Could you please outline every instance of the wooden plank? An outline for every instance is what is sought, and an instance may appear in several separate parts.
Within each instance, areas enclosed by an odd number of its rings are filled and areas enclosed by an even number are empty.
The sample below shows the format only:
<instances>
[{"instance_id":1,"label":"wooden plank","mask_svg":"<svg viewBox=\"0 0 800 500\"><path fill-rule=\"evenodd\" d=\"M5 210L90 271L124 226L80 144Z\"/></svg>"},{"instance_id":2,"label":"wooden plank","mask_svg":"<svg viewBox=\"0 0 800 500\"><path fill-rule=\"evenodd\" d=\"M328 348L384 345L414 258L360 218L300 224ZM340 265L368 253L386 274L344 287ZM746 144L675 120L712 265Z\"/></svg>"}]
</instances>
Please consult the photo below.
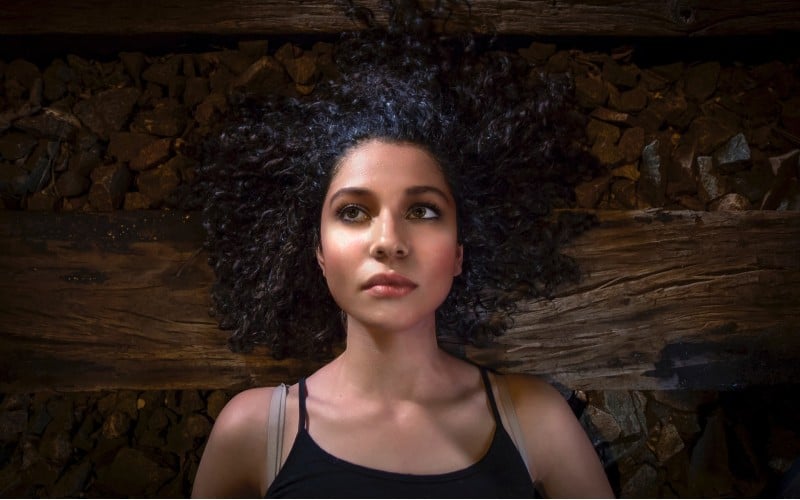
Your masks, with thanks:
<instances>
[{"instance_id":1,"label":"wooden plank","mask_svg":"<svg viewBox=\"0 0 800 500\"><path fill-rule=\"evenodd\" d=\"M800 374L800 249L800 213L760 212L720 213L638 211L598 213L601 223L567 247L586 272L582 283L562 289L557 299L526 304L514 328L496 344L482 350L465 349L471 359L512 371L535 373L572 388L597 389L723 389L750 385L795 382ZM225 346L226 336L208 315L211 274L201 249L202 231L197 215L166 212L118 212L111 214L43 214L0 211L0 392L97 390L101 389L236 388L294 380L320 363L296 360L273 361L263 351L247 355L232 355Z\"/></svg>"},{"instance_id":2,"label":"wooden plank","mask_svg":"<svg viewBox=\"0 0 800 500\"><path fill-rule=\"evenodd\" d=\"M794 0L734 0L723 2L712 0L587 0L571 2L548 0L473 0L469 9L465 4L455 7L448 22L454 27L469 26L473 31L546 36L637 36L660 37L722 35L766 35L800 29L800 10ZM252 35L337 33L357 26L343 14L340 3L323 0L164 0L156 2L132 2L124 0L7 0L0 4L0 35L32 35L55 34L93 35L202 34L245 34ZM385 22L380 0L361 0L354 3L372 10L380 22ZM431 5L433 0L425 0L422 5Z\"/></svg>"},{"instance_id":3,"label":"wooden plank","mask_svg":"<svg viewBox=\"0 0 800 500\"><path fill-rule=\"evenodd\" d=\"M663 212L600 212L601 226L576 240L567 251L579 261L585 276L580 284L559 293L559 299L528 304L515 327L488 350L468 349L469 358L505 369L538 374L572 387L615 389L728 389L761 384L796 383L800 370L796 360L800 359L800 213L751 212L745 213Z\"/></svg>"}]
</instances>

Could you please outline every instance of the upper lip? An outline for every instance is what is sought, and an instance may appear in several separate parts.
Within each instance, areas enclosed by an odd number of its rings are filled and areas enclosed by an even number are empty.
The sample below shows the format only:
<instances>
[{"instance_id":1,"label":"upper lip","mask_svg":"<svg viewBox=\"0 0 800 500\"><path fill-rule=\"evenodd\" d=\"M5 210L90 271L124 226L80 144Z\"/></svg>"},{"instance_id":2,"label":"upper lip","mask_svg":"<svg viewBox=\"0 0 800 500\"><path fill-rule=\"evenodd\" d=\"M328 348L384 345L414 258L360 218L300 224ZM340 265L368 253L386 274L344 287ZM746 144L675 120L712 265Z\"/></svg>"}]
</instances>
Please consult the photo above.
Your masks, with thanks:
<instances>
[{"instance_id":1,"label":"upper lip","mask_svg":"<svg viewBox=\"0 0 800 500\"><path fill-rule=\"evenodd\" d=\"M370 277L363 287L365 289L377 286L411 287L415 287L416 285L413 281L397 273L379 273Z\"/></svg>"}]
</instances>

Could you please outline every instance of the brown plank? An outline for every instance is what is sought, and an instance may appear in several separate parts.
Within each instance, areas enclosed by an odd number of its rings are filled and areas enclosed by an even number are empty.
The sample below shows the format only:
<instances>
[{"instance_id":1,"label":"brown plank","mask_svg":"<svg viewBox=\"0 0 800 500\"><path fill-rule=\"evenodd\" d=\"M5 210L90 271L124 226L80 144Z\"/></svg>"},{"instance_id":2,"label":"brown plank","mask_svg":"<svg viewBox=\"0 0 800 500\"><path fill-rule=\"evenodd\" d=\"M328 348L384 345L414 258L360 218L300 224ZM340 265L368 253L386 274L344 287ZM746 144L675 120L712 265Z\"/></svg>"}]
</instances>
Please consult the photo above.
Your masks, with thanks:
<instances>
[{"instance_id":1,"label":"brown plank","mask_svg":"<svg viewBox=\"0 0 800 500\"><path fill-rule=\"evenodd\" d=\"M538 374L572 387L619 389L728 389L750 385L796 382L800 372L796 360L800 359L800 214L765 212L732 213L670 212L642 213L628 212L601 212L602 225L574 242L569 251L580 263L585 275L581 284L563 291L557 300L529 304L514 328L493 347L485 350L468 349L469 357L509 370Z\"/></svg>"},{"instance_id":2,"label":"brown plank","mask_svg":"<svg viewBox=\"0 0 800 500\"><path fill-rule=\"evenodd\" d=\"M800 213L766 213L634 212L599 212L601 224L572 243L569 249L587 274L580 284L563 289L557 299L527 304L514 329L487 350L465 349L469 358L512 371L535 373L573 388L702 389L794 382L800 374L796 361L800 356ZM263 352L235 356L225 348L225 335L208 315L211 274L201 250L202 232L197 215L165 212L121 212L110 214L47 214L0 212L0 392L134 388L236 388L294 380L319 364L297 360L274 361Z\"/></svg>"},{"instance_id":3,"label":"brown plank","mask_svg":"<svg viewBox=\"0 0 800 500\"><path fill-rule=\"evenodd\" d=\"M343 14L338 2L323 0L164 0L157 2L132 2L124 0L7 0L0 4L0 35L32 35L55 34L98 35L189 34L311 34L334 33L355 28L355 24ZM673 0L588 0L569 2L546 0L473 0L469 9L465 6L455 8L448 22L459 27L469 25L474 31L547 36L615 36L766 35L784 31L797 31L800 27L800 10L793 0L735 0L724 2L712 0L691 0L677 2ZM363 0L355 2L374 11L379 22L385 22L385 16L381 15L381 0ZM433 0L427 0L422 4L431 5Z\"/></svg>"}]
</instances>

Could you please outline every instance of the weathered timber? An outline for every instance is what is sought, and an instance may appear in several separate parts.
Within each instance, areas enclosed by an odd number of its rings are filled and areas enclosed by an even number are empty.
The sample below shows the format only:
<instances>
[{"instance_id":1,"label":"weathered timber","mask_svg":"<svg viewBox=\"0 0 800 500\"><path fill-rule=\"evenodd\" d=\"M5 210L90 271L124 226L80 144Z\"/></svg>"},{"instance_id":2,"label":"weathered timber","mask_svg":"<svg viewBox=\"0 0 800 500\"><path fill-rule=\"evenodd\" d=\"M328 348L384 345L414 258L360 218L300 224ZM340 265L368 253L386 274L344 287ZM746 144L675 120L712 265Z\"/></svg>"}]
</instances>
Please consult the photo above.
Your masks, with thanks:
<instances>
[{"instance_id":1,"label":"weathered timber","mask_svg":"<svg viewBox=\"0 0 800 500\"><path fill-rule=\"evenodd\" d=\"M727 388L796 381L800 372L800 228L800 214L783 212L597 212L601 223L568 246L568 252L580 262L586 276L581 283L563 288L556 299L525 304L514 328L488 349L466 348L469 358L507 370L536 373L568 387L602 389ZM202 231L197 215L162 212L120 212L109 214L43 214L0 211L0 392L93 390L121 388L234 388L291 381L319 364L294 359L274 361L262 351L246 355L230 354L225 345L226 336L208 315L212 274L201 249Z\"/></svg>"},{"instance_id":2,"label":"weathered timber","mask_svg":"<svg viewBox=\"0 0 800 500\"><path fill-rule=\"evenodd\" d=\"M572 2L545 0L475 0L460 6L454 5L447 22L453 27L469 26L473 31L550 36L622 36L761 35L800 29L800 10L793 0L769 0L757 2L742 0L723 2L712 0L608 0L588 0ZM334 33L359 27L345 16L339 2L295 0L165 0L157 2L133 2L122 0L77 0L66 2L55 0L6 0L0 6L0 34L11 35L71 34L84 35L137 35L158 33L217 34L241 34ZM379 0L361 0L354 3L372 10L380 23L387 19ZM433 5L433 0L425 0L422 5Z\"/></svg>"}]
</instances>

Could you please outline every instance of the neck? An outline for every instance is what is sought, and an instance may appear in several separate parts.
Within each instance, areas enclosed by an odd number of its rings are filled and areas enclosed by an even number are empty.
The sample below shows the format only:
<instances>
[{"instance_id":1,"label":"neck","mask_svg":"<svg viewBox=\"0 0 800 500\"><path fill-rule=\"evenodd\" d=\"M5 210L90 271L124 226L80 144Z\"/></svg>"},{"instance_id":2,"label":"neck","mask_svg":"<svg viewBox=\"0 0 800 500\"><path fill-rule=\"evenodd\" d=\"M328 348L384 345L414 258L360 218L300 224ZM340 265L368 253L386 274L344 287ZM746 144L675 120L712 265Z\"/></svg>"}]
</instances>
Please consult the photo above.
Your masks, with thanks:
<instances>
[{"instance_id":1,"label":"neck","mask_svg":"<svg viewBox=\"0 0 800 500\"><path fill-rule=\"evenodd\" d=\"M346 350L336 359L335 366L340 383L365 394L370 394L384 398L412 398L420 395L428 384L443 372L443 365L449 356L438 348L434 319L408 330L387 332L371 329L348 318Z\"/></svg>"}]
</instances>

